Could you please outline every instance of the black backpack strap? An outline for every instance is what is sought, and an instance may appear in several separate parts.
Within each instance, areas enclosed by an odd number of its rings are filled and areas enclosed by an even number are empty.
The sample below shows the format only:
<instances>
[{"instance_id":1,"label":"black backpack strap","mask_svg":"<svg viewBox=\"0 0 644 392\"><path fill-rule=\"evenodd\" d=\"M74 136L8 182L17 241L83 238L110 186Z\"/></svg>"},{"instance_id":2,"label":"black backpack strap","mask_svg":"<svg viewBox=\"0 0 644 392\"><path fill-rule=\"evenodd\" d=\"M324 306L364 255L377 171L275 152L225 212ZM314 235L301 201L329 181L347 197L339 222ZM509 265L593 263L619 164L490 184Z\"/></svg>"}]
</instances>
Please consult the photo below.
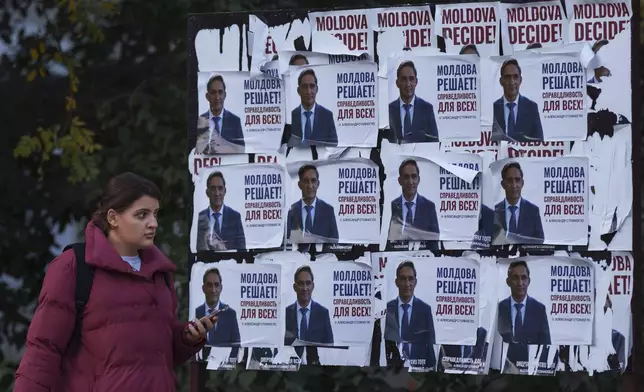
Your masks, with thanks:
<instances>
[{"instance_id":1,"label":"black backpack strap","mask_svg":"<svg viewBox=\"0 0 644 392\"><path fill-rule=\"evenodd\" d=\"M76 320L71 343L72 352L76 350L80 341L81 327L84 309L88 301L93 281L94 273L93 268L86 263L85 256L85 243L75 243L65 247L64 252L68 249L73 249L75 255L76 265L76 279L75 298Z\"/></svg>"},{"instance_id":2,"label":"black backpack strap","mask_svg":"<svg viewBox=\"0 0 644 392\"><path fill-rule=\"evenodd\" d=\"M168 272L164 272L164 274L163 274L165 282L169 289L174 289L171 285L170 273Z\"/></svg>"}]
</instances>

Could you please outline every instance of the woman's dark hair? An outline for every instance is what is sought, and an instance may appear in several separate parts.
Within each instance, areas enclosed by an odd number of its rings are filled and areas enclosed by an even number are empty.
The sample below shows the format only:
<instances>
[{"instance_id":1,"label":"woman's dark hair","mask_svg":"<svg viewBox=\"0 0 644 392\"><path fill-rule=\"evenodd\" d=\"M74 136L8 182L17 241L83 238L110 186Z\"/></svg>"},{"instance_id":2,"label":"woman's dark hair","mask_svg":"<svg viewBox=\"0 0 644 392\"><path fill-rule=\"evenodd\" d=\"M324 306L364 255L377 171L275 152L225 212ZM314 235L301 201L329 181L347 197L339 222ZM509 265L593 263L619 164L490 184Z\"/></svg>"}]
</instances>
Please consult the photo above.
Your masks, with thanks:
<instances>
[{"instance_id":1,"label":"woman's dark hair","mask_svg":"<svg viewBox=\"0 0 644 392\"><path fill-rule=\"evenodd\" d=\"M144 196L148 196L159 201L161 200L161 193L159 189L153 182L135 174L130 172L126 172L115 176L110 179L105 187L104 192L97 209L92 216L92 220L106 235L111 227L107 220L107 212L112 209L119 213L124 211L130 207L134 202Z\"/></svg>"}]
</instances>

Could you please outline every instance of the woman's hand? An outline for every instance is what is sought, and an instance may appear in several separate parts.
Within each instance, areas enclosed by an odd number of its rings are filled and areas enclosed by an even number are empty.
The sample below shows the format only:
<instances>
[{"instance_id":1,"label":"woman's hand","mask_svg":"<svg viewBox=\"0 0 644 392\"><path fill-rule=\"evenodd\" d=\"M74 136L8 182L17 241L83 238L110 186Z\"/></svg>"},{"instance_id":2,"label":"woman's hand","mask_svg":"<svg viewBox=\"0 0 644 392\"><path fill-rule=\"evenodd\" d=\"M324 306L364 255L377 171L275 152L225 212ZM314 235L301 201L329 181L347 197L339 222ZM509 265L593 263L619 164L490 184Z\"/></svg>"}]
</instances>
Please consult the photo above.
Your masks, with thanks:
<instances>
[{"instance_id":1,"label":"woman's hand","mask_svg":"<svg viewBox=\"0 0 644 392\"><path fill-rule=\"evenodd\" d=\"M208 317L204 317L201 319L195 320L189 323L186 332L186 337L191 343L196 343L206 338L207 332L213 327L213 323Z\"/></svg>"}]
</instances>

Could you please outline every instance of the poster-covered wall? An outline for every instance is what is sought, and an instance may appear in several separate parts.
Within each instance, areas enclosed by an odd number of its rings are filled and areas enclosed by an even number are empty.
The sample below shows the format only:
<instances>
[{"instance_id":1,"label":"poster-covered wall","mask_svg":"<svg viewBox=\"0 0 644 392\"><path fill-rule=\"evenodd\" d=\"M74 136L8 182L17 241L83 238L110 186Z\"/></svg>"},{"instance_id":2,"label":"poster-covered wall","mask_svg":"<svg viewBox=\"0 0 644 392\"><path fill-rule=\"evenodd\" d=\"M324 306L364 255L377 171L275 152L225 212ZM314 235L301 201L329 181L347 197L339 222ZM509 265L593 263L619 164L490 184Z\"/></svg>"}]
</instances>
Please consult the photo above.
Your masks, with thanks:
<instances>
[{"instance_id":1,"label":"poster-covered wall","mask_svg":"<svg viewBox=\"0 0 644 392\"><path fill-rule=\"evenodd\" d=\"M553 375L558 371L624 371L630 354L633 253L633 174L631 153L640 139L633 137L631 34L632 7L623 0L567 0L518 3L485 2L264 14L198 14L189 17L188 171L192 181L190 249L194 263L191 279L191 307L208 304L208 289L218 283L205 280L201 265L222 265L219 287L223 293L240 291L249 276L272 277L277 299L262 288L272 283L250 283L261 298L221 297L232 308L241 308L251 323L253 303L258 315L271 315L275 321L260 331L241 324L235 345L212 344L205 357L214 369L227 369L245 358L248 369L297 371L301 365L342 366L401 366L413 371L485 374L492 368L510 374ZM559 356L561 346L570 346L577 362Z\"/></svg>"}]
</instances>

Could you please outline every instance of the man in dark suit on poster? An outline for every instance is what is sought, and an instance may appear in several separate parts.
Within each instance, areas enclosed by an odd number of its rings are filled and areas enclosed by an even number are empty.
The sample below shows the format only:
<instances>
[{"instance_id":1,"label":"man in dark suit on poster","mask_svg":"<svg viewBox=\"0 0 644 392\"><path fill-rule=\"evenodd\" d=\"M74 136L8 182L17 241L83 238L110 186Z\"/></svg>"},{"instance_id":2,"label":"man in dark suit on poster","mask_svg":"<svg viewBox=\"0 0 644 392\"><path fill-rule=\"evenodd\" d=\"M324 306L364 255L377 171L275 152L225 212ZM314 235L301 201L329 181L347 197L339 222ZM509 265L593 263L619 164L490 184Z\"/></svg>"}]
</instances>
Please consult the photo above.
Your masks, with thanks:
<instances>
[{"instance_id":1,"label":"man in dark suit on poster","mask_svg":"<svg viewBox=\"0 0 644 392\"><path fill-rule=\"evenodd\" d=\"M241 340L239 328L235 310L228 306L228 310L219 313L214 328L208 332L207 339L207 344L211 346L222 347L234 347L231 351L230 357L237 357ZM202 289L205 297L205 303L195 309L195 316L199 319L215 311L223 308L227 305L220 301L220 297L223 290L222 278L220 272L217 268L211 268L204 273Z\"/></svg>"},{"instance_id":2,"label":"man in dark suit on poster","mask_svg":"<svg viewBox=\"0 0 644 392\"><path fill-rule=\"evenodd\" d=\"M385 332L385 340L394 341L400 345L403 359L409 359L411 364L422 368L433 369L436 364L436 358L433 346L436 340L431 306L416 297L414 293L417 282L415 266L412 261L404 261L397 267L395 283L398 289L398 297L388 302L387 306ZM387 354L388 362L392 359Z\"/></svg>"},{"instance_id":3,"label":"man in dark suit on poster","mask_svg":"<svg viewBox=\"0 0 644 392\"><path fill-rule=\"evenodd\" d=\"M245 235L240 213L229 207L224 205L224 200L226 193L226 183L223 175L220 171L215 171L208 176L206 194L209 198L210 206L199 213L198 221L197 242L197 251L210 250L217 251L246 248Z\"/></svg>"},{"instance_id":4,"label":"man in dark suit on poster","mask_svg":"<svg viewBox=\"0 0 644 392\"><path fill-rule=\"evenodd\" d=\"M480 360L482 364L487 357L488 343L486 342L487 330L482 327L477 327L477 338L474 346L462 345L441 345L438 364L439 366L439 370L444 370L449 367L454 366L453 362L449 362L444 358L461 358L462 360L471 359L472 361L470 366L474 366L474 360ZM463 361L459 363L467 364L469 362Z\"/></svg>"},{"instance_id":5,"label":"man in dark suit on poster","mask_svg":"<svg viewBox=\"0 0 644 392\"><path fill-rule=\"evenodd\" d=\"M418 81L416 68L412 61L405 61L399 65L397 72L396 85L399 89L400 97L389 104L389 129L385 136L391 143L405 143L438 142L438 131L436 121L432 104L416 96L415 91Z\"/></svg>"},{"instance_id":6,"label":"man in dark suit on poster","mask_svg":"<svg viewBox=\"0 0 644 392\"><path fill-rule=\"evenodd\" d=\"M401 187L402 195L391 201L391 217L388 237L389 241L408 240L429 241L430 248L437 248L437 243L440 231L435 204L423 196L418 194L418 186L420 182L419 168L417 162L411 158L403 161L399 168L399 173L398 182Z\"/></svg>"},{"instance_id":7,"label":"man in dark suit on poster","mask_svg":"<svg viewBox=\"0 0 644 392\"><path fill-rule=\"evenodd\" d=\"M318 171L316 167L307 163L298 169L298 186L301 191L302 199L292 204L289 210L287 218L287 237L294 242L301 243L333 243L338 242L339 237L334 208L330 205L317 197L317 191L320 184Z\"/></svg>"},{"instance_id":8,"label":"man in dark suit on poster","mask_svg":"<svg viewBox=\"0 0 644 392\"><path fill-rule=\"evenodd\" d=\"M626 362L625 336L616 329L612 328L611 335L611 339L615 353L614 355L610 355L608 359L609 365L611 366L611 370L625 370ZM612 301L609 294L606 295L605 303L603 309L605 315L610 308L611 311L611 319L615 319L615 314L612 308Z\"/></svg>"},{"instance_id":9,"label":"man in dark suit on poster","mask_svg":"<svg viewBox=\"0 0 644 392\"><path fill-rule=\"evenodd\" d=\"M548 318L545 306L534 298L528 296L528 289L531 282L530 271L526 262L522 260L516 260L509 265L506 282L511 291L511 295L498 303L498 331L504 343L510 343L507 355L507 360L512 363L519 361L528 361L528 345L550 345L551 341ZM543 350L540 362L545 362L547 357L547 350Z\"/></svg>"},{"instance_id":10,"label":"man in dark suit on poster","mask_svg":"<svg viewBox=\"0 0 644 392\"><path fill-rule=\"evenodd\" d=\"M503 89L503 96L493 103L493 108L494 118L493 125L492 140L506 140L518 142L543 141L543 132L541 122L541 118L538 105L533 101L518 93L522 82L521 69L516 59L511 59L504 62L501 67L499 81Z\"/></svg>"},{"instance_id":11,"label":"man in dark suit on poster","mask_svg":"<svg viewBox=\"0 0 644 392\"><path fill-rule=\"evenodd\" d=\"M245 148L245 142L240 118L236 115L224 108L226 96L226 85L221 75L215 75L208 81L207 86L206 98L209 104L209 110L201 115L198 122L197 131L196 153L210 154L231 153L243 153Z\"/></svg>"},{"instance_id":12,"label":"man in dark suit on poster","mask_svg":"<svg viewBox=\"0 0 644 392\"><path fill-rule=\"evenodd\" d=\"M324 107L316 102L318 90L318 81L315 72L311 69L306 69L298 76L298 86L297 90L301 101L300 105L292 111L291 122L291 136L288 144L289 147L306 146L310 146L314 145L335 147L338 143L338 137L332 111Z\"/></svg>"},{"instance_id":13,"label":"man in dark suit on poster","mask_svg":"<svg viewBox=\"0 0 644 392\"><path fill-rule=\"evenodd\" d=\"M307 345L333 345L334 341L333 332L331 325L329 312L327 308L312 300L312 296L315 286L313 273L309 266L302 266L295 270L293 288L296 294L296 302L286 307L285 316L286 316L284 346L293 346L296 340L303 342ZM295 348L298 355L301 357L304 351L304 346L299 345Z\"/></svg>"},{"instance_id":14,"label":"man in dark suit on poster","mask_svg":"<svg viewBox=\"0 0 644 392\"><path fill-rule=\"evenodd\" d=\"M495 205L494 228L494 232L492 240L492 245L515 244L542 244L544 241L544 236L539 207L522 197L521 193L524 183L523 176L523 172L518 162L511 162L504 166L501 173L502 177L501 185L505 191L506 196L504 200Z\"/></svg>"},{"instance_id":15,"label":"man in dark suit on poster","mask_svg":"<svg viewBox=\"0 0 644 392\"><path fill-rule=\"evenodd\" d=\"M484 204L481 204L481 208L479 216L478 229L475 233L472 242L472 249L484 249L489 248L491 241L493 237L494 219L494 211L489 207Z\"/></svg>"}]
</instances>

